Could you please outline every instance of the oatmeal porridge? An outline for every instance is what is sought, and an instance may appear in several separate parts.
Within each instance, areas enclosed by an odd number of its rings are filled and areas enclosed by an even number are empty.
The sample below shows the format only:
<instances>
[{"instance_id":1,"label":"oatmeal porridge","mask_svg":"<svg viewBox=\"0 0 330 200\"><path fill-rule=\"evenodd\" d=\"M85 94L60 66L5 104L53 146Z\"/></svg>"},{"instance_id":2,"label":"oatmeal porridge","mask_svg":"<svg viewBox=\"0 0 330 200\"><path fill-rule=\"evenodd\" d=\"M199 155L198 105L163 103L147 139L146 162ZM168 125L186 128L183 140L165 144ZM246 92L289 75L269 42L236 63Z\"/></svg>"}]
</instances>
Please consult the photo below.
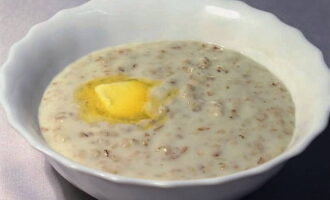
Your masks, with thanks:
<instances>
[{"instance_id":1,"label":"oatmeal porridge","mask_svg":"<svg viewBox=\"0 0 330 200\"><path fill-rule=\"evenodd\" d=\"M294 128L294 105L290 94L281 81L264 67L239 53L216 45L194 41L163 41L150 43L132 44L109 48L94 52L71 64L52 80L42 99L39 111L40 129L46 141L54 150L68 158L86 166L114 174L145 179L170 180L197 179L227 175L254 167L270 160L285 150L292 136Z\"/></svg>"}]
</instances>

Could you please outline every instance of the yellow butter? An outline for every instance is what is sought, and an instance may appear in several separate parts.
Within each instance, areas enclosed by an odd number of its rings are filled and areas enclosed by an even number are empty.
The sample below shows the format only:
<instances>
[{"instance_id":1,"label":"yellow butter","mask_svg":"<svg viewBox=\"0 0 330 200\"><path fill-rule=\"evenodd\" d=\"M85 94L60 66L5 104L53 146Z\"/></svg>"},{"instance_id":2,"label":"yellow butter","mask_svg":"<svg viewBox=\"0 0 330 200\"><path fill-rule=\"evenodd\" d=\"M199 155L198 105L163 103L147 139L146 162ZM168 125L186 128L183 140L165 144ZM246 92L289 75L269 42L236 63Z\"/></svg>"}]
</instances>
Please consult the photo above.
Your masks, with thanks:
<instances>
[{"instance_id":1,"label":"yellow butter","mask_svg":"<svg viewBox=\"0 0 330 200\"><path fill-rule=\"evenodd\" d=\"M96 78L84 84L77 88L74 94L74 98L78 106L80 118L89 123L105 121L111 124L123 123L128 124L136 124L142 120L141 126L145 128L151 127L160 123L164 123L166 119L166 112L161 108L165 105L169 103L169 101L175 97L177 93L177 89L171 89L163 98L159 98L150 93L154 87L158 87L161 83L160 81L150 80L121 75L119 76L113 76ZM147 119L150 121L142 121Z\"/></svg>"},{"instance_id":2,"label":"yellow butter","mask_svg":"<svg viewBox=\"0 0 330 200\"><path fill-rule=\"evenodd\" d=\"M148 91L150 86L144 83L139 81L132 80L130 81L122 81L105 84L101 84L95 87L95 91L98 97L109 115L116 118L138 119L147 118L144 110L144 106L148 99Z\"/></svg>"}]
</instances>

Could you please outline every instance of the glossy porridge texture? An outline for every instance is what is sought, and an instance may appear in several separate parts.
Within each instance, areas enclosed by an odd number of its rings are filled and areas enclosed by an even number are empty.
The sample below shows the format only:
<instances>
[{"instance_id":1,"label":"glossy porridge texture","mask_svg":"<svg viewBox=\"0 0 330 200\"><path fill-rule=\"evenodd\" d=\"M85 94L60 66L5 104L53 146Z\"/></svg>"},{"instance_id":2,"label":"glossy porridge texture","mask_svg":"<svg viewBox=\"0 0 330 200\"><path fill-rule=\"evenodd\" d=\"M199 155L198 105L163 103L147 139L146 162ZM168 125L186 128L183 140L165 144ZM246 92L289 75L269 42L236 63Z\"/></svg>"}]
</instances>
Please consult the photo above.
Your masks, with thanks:
<instances>
[{"instance_id":1,"label":"glossy porridge texture","mask_svg":"<svg viewBox=\"0 0 330 200\"><path fill-rule=\"evenodd\" d=\"M294 127L294 105L289 93L283 84L267 69L239 53L210 44L191 41L164 41L150 43L125 45L98 51L85 56L67 67L51 82L42 99L39 112L40 127L45 140L54 150L75 161L89 167L115 174L148 179L167 180L194 179L222 176L254 167L274 158L285 150L292 136ZM159 85L151 89L151 96L167 96L169 91L175 89L179 92L171 101L159 107L160 111L166 114L166 119L159 123L155 120L145 119L135 123L121 123L113 124L103 121L89 123L82 119L74 95L78 87L96 78L121 75L159 81ZM143 127L147 123L152 124L147 128Z\"/></svg>"}]
</instances>

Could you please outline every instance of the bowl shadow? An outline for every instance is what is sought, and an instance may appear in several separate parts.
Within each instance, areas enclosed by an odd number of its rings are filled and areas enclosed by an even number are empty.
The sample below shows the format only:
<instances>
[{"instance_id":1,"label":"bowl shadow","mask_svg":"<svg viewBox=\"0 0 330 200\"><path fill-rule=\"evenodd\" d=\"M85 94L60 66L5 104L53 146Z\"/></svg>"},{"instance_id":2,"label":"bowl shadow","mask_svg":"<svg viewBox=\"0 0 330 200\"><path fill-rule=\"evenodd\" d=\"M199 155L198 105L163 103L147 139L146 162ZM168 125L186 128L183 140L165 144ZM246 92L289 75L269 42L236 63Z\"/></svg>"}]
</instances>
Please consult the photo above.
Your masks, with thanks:
<instances>
[{"instance_id":1,"label":"bowl shadow","mask_svg":"<svg viewBox=\"0 0 330 200\"><path fill-rule=\"evenodd\" d=\"M55 199L72 200L97 200L93 197L92 197L86 193L76 187L66 180L45 160L45 169L47 173L50 184L58 187L53 190L57 191L55 193L56 196Z\"/></svg>"}]
</instances>

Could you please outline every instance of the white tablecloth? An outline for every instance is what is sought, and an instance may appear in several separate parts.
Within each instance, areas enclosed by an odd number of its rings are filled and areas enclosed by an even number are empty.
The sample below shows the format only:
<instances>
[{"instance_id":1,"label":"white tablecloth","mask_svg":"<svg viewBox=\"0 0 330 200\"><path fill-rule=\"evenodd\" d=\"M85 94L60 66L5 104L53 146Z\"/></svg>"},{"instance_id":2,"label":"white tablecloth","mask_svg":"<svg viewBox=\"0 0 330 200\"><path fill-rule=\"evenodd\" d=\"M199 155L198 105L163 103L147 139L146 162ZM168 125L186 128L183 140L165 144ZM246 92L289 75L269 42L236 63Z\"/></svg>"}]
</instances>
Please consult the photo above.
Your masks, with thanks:
<instances>
[{"instance_id":1,"label":"white tablecloth","mask_svg":"<svg viewBox=\"0 0 330 200\"><path fill-rule=\"evenodd\" d=\"M63 200L61 199L74 200L91 199L91 198L72 186L56 173L45 160L43 156L29 145L7 122L3 109L0 107L0 200ZM0 0L0 66L6 60L10 46L25 35L31 26L40 22L46 20L60 10L64 8L74 7L87 1L88 0Z\"/></svg>"}]
</instances>

